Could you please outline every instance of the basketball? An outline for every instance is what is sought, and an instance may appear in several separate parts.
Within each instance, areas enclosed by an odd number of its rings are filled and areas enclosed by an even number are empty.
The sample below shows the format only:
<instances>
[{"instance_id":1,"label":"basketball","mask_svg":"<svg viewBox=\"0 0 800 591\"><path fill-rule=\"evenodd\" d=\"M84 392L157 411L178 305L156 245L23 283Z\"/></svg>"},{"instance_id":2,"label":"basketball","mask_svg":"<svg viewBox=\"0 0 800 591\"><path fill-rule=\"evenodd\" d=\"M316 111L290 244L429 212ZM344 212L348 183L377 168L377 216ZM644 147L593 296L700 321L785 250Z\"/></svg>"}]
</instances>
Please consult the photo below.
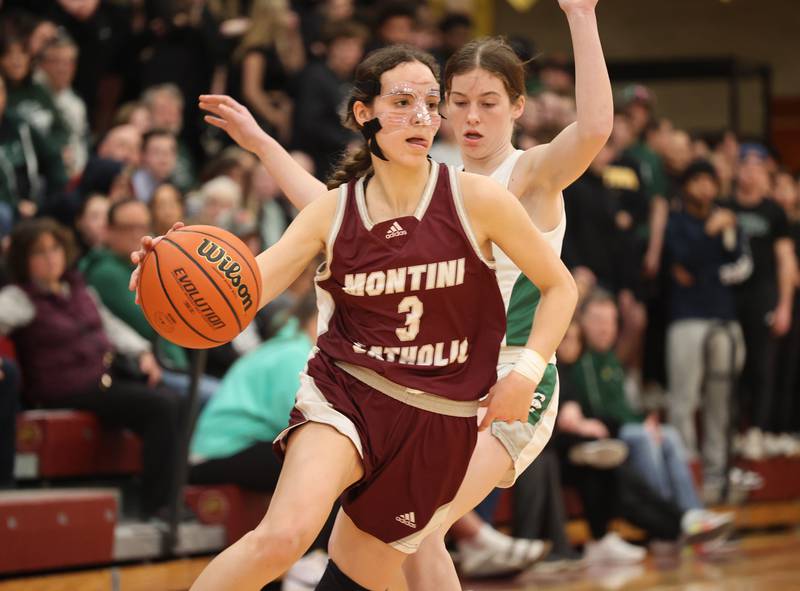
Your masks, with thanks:
<instances>
[{"instance_id":1,"label":"basketball","mask_svg":"<svg viewBox=\"0 0 800 591\"><path fill-rule=\"evenodd\" d=\"M180 346L197 349L211 348L230 342L254 319L261 294L261 277L254 257L245 244L229 232L213 226L193 225L168 233L143 260L139 288L140 304L148 321L158 334Z\"/></svg>"}]
</instances>

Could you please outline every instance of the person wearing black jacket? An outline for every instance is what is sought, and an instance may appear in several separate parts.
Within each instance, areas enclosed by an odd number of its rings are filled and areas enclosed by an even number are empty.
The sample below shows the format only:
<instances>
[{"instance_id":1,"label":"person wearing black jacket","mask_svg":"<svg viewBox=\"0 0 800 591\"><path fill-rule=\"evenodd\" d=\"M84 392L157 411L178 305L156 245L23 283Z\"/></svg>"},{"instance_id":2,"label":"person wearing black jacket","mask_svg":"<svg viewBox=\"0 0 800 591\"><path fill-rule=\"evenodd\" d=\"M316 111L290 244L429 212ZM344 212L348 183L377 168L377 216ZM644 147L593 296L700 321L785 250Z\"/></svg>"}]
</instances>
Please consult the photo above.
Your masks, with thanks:
<instances>
[{"instance_id":1,"label":"person wearing black jacket","mask_svg":"<svg viewBox=\"0 0 800 591\"><path fill-rule=\"evenodd\" d=\"M719 194L719 182L713 164L704 160L697 160L688 167L682 179L683 209L670 214L665 235L665 254L671 282L669 300L669 325L667 335L667 373L670 398L668 405L669 422L677 429L690 453L697 454L698 448L694 422L697 408L703 409L703 447L704 497L716 501L724 483L731 389L744 360L744 342L740 325L737 321L733 285L747 279L753 269L747 242L737 228L735 215L731 210L717 206L715 200Z\"/></svg>"},{"instance_id":2,"label":"person wearing black jacket","mask_svg":"<svg viewBox=\"0 0 800 591\"><path fill-rule=\"evenodd\" d=\"M325 33L326 56L325 61L311 63L303 73L296 105L296 130L297 148L306 152L313 158L318 177L325 179L335 163L351 142L358 139L358 135L342 126L340 119L340 111L349 94L353 72L362 58L366 32L361 26L351 22L332 24Z\"/></svg>"}]
</instances>

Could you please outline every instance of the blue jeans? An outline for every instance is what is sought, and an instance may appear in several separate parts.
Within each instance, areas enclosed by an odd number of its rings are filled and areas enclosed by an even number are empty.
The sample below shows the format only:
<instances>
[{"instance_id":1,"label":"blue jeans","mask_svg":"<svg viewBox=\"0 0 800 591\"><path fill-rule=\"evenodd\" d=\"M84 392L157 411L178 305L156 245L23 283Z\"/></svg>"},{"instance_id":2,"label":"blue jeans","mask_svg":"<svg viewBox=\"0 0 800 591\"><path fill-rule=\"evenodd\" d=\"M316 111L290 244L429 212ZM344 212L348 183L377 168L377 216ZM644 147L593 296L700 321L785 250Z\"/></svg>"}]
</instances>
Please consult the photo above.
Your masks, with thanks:
<instances>
[{"instance_id":1,"label":"blue jeans","mask_svg":"<svg viewBox=\"0 0 800 591\"><path fill-rule=\"evenodd\" d=\"M169 388L181 395L188 395L191 377L189 374L172 371L164 369L162 372L162 383ZM220 383L219 379L206 375L202 375L198 385L198 396L200 403L200 407L204 406L217 390Z\"/></svg>"},{"instance_id":2,"label":"blue jeans","mask_svg":"<svg viewBox=\"0 0 800 591\"><path fill-rule=\"evenodd\" d=\"M14 209L8 204L4 202L0 202L0 239L8 235L13 227L14 223Z\"/></svg>"},{"instance_id":3,"label":"blue jeans","mask_svg":"<svg viewBox=\"0 0 800 591\"><path fill-rule=\"evenodd\" d=\"M671 426L661 424L662 440L659 444L649 433L643 424L627 423L620 429L619 438L629 446L628 464L653 490L666 500L672 501L684 512L690 509L702 508L702 504L697 496L687 462L686 454L678 432Z\"/></svg>"}]
</instances>

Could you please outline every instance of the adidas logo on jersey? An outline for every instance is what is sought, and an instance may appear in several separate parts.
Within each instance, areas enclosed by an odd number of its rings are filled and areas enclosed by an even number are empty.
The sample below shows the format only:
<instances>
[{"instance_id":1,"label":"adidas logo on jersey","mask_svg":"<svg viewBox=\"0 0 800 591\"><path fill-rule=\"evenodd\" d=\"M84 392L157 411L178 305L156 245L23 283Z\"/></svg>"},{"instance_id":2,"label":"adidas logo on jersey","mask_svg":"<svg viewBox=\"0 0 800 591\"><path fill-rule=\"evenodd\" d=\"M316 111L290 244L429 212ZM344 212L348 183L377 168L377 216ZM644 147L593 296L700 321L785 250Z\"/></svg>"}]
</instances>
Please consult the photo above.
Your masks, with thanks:
<instances>
[{"instance_id":1,"label":"adidas logo on jersey","mask_svg":"<svg viewBox=\"0 0 800 591\"><path fill-rule=\"evenodd\" d=\"M407 235L407 231L402 228L396 220L388 230L386 234L386 239L389 239L405 235Z\"/></svg>"},{"instance_id":2,"label":"adidas logo on jersey","mask_svg":"<svg viewBox=\"0 0 800 591\"><path fill-rule=\"evenodd\" d=\"M414 512L409 512L411 513L406 513L395 517L395 520L409 527L416 529L415 516Z\"/></svg>"}]
</instances>

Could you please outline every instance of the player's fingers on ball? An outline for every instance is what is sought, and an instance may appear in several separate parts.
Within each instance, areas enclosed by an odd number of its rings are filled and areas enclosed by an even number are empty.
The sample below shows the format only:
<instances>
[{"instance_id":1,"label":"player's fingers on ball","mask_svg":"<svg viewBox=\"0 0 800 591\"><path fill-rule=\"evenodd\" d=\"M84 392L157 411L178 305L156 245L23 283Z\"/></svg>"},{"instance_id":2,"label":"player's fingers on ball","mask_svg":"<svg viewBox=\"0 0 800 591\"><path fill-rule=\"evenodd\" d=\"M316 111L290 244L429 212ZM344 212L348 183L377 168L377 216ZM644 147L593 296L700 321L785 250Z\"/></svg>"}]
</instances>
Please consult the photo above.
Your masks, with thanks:
<instances>
[{"instance_id":1,"label":"player's fingers on ball","mask_svg":"<svg viewBox=\"0 0 800 591\"><path fill-rule=\"evenodd\" d=\"M483 431L487 429L491 424L494 419L494 413L490 412L487 412L479 426L478 430Z\"/></svg>"}]
</instances>

